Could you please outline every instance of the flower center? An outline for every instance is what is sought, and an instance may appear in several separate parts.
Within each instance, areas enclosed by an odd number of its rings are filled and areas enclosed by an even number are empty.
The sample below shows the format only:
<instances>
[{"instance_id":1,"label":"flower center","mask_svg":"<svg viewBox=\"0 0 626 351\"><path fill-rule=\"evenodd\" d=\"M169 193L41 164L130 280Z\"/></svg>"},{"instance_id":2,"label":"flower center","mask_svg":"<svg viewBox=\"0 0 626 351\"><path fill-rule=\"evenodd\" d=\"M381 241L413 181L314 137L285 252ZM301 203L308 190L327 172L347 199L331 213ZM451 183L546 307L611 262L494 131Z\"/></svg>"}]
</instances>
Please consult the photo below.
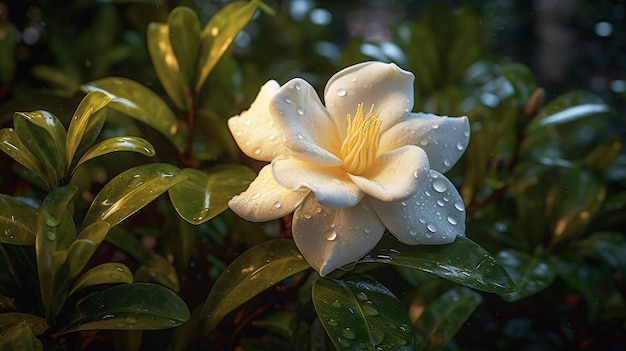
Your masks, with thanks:
<instances>
[{"instance_id":1,"label":"flower center","mask_svg":"<svg viewBox=\"0 0 626 351\"><path fill-rule=\"evenodd\" d=\"M347 115L348 124L346 137L341 147L341 153L344 169L353 174L358 175L364 172L372 164L376 157L380 139L380 126L382 122L379 118L380 110L373 115L374 106L373 104L365 117L363 114L363 103L358 105L356 113L354 117Z\"/></svg>"}]
</instances>

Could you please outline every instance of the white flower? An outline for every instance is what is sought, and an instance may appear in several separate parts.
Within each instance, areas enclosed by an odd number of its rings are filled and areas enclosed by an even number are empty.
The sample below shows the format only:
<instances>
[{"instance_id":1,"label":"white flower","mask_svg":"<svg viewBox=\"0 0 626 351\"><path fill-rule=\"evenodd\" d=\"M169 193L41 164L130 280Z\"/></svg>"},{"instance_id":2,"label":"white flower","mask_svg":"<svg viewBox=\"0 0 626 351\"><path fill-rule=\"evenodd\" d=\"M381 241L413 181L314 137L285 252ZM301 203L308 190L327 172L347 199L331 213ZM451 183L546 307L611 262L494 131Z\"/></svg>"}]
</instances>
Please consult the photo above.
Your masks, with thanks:
<instances>
[{"instance_id":1,"label":"white flower","mask_svg":"<svg viewBox=\"0 0 626 351\"><path fill-rule=\"evenodd\" d=\"M450 181L443 174L454 165L463 153L469 141L469 123L467 117L451 118L421 113L412 113L414 75L394 65L377 62L366 62L346 68L334 75L327 83L324 94L326 108L321 102L314 88L304 80L296 78L281 87L276 81L267 81L248 110L228 120L229 127L238 145L247 156L259 160L272 162L262 169L246 191L229 201L230 209L249 221L266 221L282 217L294 211L292 230L295 243L309 264L323 276L337 268L362 258L379 242L386 228L402 242L408 244L442 244L451 242L465 231L465 210L461 196Z\"/></svg>"}]
</instances>

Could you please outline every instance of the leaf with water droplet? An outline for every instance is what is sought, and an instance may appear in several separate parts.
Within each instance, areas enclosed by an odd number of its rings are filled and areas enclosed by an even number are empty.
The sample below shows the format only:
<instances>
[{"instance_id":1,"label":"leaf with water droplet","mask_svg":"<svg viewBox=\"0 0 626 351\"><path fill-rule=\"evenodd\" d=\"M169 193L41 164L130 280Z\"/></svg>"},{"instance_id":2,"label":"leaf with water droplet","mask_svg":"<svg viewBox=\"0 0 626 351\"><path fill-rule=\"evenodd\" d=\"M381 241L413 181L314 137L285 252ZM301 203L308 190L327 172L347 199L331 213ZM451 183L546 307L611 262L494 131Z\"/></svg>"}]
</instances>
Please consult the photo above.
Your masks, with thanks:
<instances>
[{"instance_id":1,"label":"leaf with water droplet","mask_svg":"<svg viewBox=\"0 0 626 351\"><path fill-rule=\"evenodd\" d=\"M110 262L101 264L90 269L78 277L69 291L68 295L71 295L85 288L97 285L110 284L128 284L133 282L133 272L125 265L118 262Z\"/></svg>"},{"instance_id":2,"label":"leaf with water droplet","mask_svg":"<svg viewBox=\"0 0 626 351\"><path fill-rule=\"evenodd\" d=\"M415 324L415 350L439 350L444 348L451 341L454 336L478 306L483 300L481 295L469 289L462 287L457 287L449 290L429 303Z\"/></svg>"},{"instance_id":3,"label":"leaf with water droplet","mask_svg":"<svg viewBox=\"0 0 626 351\"><path fill-rule=\"evenodd\" d=\"M9 319L5 321L5 314L0 314L0 336L1 334L0 342L3 350L43 351L43 344L34 334L31 327L26 320L15 320ZM5 322L9 322L10 324L5 324Z\"/></svg>"},{"instance_id":4,"label":"leaf with water droplet","mask_svg":"<svg viewBox=\"0 0 626 351\"><path fill-rule=\"evenodd\" d=\"M155 150L151 143L144 139L139 137L126 136L124 137L116 137L107 139L95 145L85 152L77 162L76 167L89 160L109 153L121 151L136 152L148 156L155 156Z\"/></svg>"},{"instance_id":5,"label":"leaf with water droplet","mask_svg":"<svg viewBox=\"0 0 626 351\"><path fill-rule=\"evenodd\" d=\"M513 290L514 285L506 270L482 247L464 236L458 236L453 243L442 245L409 245L401 243L391 235L385 235L379 243L368 255L361 259L358 263L371 262L386 263L408 268L421 270L478 290L497 293L505 293ZM380 259L384 256L388 259Z\"/></svg>"},{"instance_id":6,"label":"leaf with water droplet","mask_svg":"<svg viewBox=\"0 0 626 351\"><path fill-rule=\"evenodd\" d=\"M10 128L5 128L0 130L0 150L2 151L26 168L36 174L42 181L46 182L46 178L42 163L30 152L17 135L14 129Z\"/></svg>"},{"instance_id":7,"label":"leaf with water droplet","mask_svg":"<svg viewBox=\"0 0 626 351\"><path fill-rule=\"evenodd\" d=\"M174 292L162 286L146 283L134 283L114 286L97 292L78 302L68 317L68 323L59 334L60 335L80 330L113 330L120 329L149 330L164 329L176 327L190 319L190 312L183 300Z\"/></svg>"},{"instance_id":8,"label":"leaf with water droplet","mask_svg":"<svg viewBox=\"0 0 626 351\"><path fill-rule=\"evenodd\" d=\"M312 297L315 309L321 322L334 345L339 350L352 350L360 348L366 350L412 350L413 340L413 334L410 321L403 305L385 286L378 282L366 280L342 281L324 277L316 280L312 289ZM401 329L397 326L407 326Z\"/></svg>"},{"instance_id":9,"label":"leaf with water droplet","mask_svg":"<svg viewBox=\"0 0 626 351\"><path fill-rule=\"evenodd\" d=\"M225 165L209 169L207 173L194 169L184 169L180 171L180 176L185 176L189 178L167 190L171 201L179 215L189 223L197 225L203 223L221 213L228 208L228 201L234 196L244 191L256 175L252 170L245 166Z\"/></svg>"},{"instance_id":10,"label":"leaf with water droplet","mask_svg":"<svg viewBox=\"0 0 626 351\"><path fill-rule=\"evenodd\" d=\"M497 261L506 269L509 275L515 283L515 290L511 292L499 295L506 301L511 302L519 300L525 297L533 295L547 288L553 282L556 277L556 271L550 263L539 257L530 255L524 252L509 249L498 252Z\"/></svg>"},{"instance_id":11,"label":"leaf with water droplet","mask_svg":"<svg viewBox=\"0 0 626 351\"><path fill-rule=\"evenodd\" d=\"M4 243L16 245L34 245L36 236L35 227L35 221L37 214L37 210L21 201L13 197L4 194L0 194L0 220L0 243Z\"/></svg>"},{"instance_id":12,"label":"leaf with water droplet","mask_svg":"<svg viewBox=\"0 0 626 351\"><path fill-rule=\"evenodd\" d=\"M310 267L300 254L292 240L270 240L257 245L249 249L232 262L217 279L206 300L202 309L202 314L206 316L204 328L204 335L211 331L227 314L254 297L266 289L283 280Z\"/></svg>"},{"instance_id":13,"label":"leaf with water droplet","mask_svg":"<svg viewBox=\"0 0 626 351\"><path fill-rule=\"evenodd\" d=\"M48 325L45 319L39 316L31 314L18 312L9 312L7 313L0 313L0 335L2 335L1 341L3 341L2 345L6 345L4 343L5 331L13 326L23 323L29 327L34 335L41 335L48 329Z\"/></svg>"}]
</instances>

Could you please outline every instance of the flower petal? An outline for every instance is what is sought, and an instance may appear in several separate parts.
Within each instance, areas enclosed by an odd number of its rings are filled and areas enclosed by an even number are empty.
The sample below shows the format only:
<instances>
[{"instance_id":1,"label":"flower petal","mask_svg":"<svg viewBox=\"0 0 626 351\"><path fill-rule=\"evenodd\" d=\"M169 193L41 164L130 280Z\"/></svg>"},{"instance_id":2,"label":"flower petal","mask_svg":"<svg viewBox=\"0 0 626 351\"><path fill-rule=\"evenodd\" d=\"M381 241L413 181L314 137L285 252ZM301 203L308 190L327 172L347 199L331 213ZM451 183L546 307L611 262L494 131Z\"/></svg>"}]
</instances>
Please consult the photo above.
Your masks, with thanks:
<instances>
[{"instance_id":1,"label":"flower petal","mask_svg":"<svg viewBox=\"0 0 626 351\"><path fill-rule=\"evenodd\" d=\"M308 189L296 190L291 190L283 187L276 182L273 177L271 171L271 165L265 165L261 170L256 178L250 185L247 190L231 199L228 204L231 209L241 217L249 221L260 222L267 221L282 217L294 211L301 203L310 191Z\"/></svg>"},{"instance_id":2,"label":"flower petal","mask_svg":"<svg viewBox=\"0 0 626 351\"><path fill-rule=\"evenodd\" d=\"M381 135L379 152L386 152L408 144L416 145L424 149L428 156L431 168L442 173L447 172L461 157L468 145L470 133L469 121L467 117L441 117L433 114L417 113L411 113L407 119L393 126Z\"/></svg>"},{"instance_id":3,"label":"flower petal","mask_svg":"<svg viewBox=\"0 0 626 351\"><path fill-rule=\"evenodd\" d=\"M417 188L419 174L425 172L429 172L428 158L425 151L420 148L412 145L408 145L384 154L378 157L374 166L364 174L360 176L349 174L353 182L365 193L379 200L386 202L396 202L405 199L414 193Z\"/></svg>"},{"instance_id":4,"label":"flower petal","mask_svg":"<svg viewBox=\"0 0 626 351\"><path fill-rule=\"evenodd\" d=\"M337 208L353 207L363 198L364 194L351 180L344 169L340 167L323 167L291 157L278 157L272 163L272 170L274 177L279 184L289 189L296 190L307 188L314 192L318 202L328 207Z\"/></svg>"},{"instance_id":5,"label":"flower petal","mask_svg":"<svg viewBox=\"0 0 626 351\"><path fill-rule=\"evenodd\" d=\"M288 82L276 92L270 103L270 110L282 135L285 146L302 159L325 166L334 166L341 165L341 160L333 153L339 153L341 144L335 125L329 113L322 104L314 88L307 81L297 78Z\"/></svg>"},{"instance_id":6,"label":"flower petal","mask_svg":"<svg viewBox=\"0 0 626 351\"><path fill-rule=\"evenodd\" d=\"M232 135L240 149L248 156L255 159L263 161L270 161L278 155L284 154L288 154L288 150L282 141L282 137L277 131L274 125L273 119L269 111L270 100L274 94L281 86L275 81L270 80L263 85L253 103L251 104L250 109L243 112L239 115L232 117L228 120L228 125Z\"/></svg>"},{"instance_id":7,"label":"flower petal","mask_svg":"<svg viewBox=\"0 0 626 351\"><path fill-rule=\"evenodd\" d=\"M363 257L374 248L381 238L385 229L381 222L365 200L355 207L339 209L333 209L323 206L317 202L314 196L308 196L301 206L295 212L292 225L293 233L293 238L299 250L310 265L323 276L342 266L354 262Z\"/></svg>"},{"instance_id":8,"label":"flower petal","mask_svg":"<svg viewBox=\"0 0 626 351\"><path fill-rule=\"evenodd\" d=\"M431 170L429 176L420 177L421 186L417 192L408 198L400 202L386 203L374 199L370 200L374 209L389 231L395 235L402 242L408 244L442 244L449 243L455 240L456 236L465 234L465 208L461 196L451 182L439 172Z\"/></svg>"},{"instance_id":9,"label":"flower petal","mask_svg":"<svg viewBox=\"0 0 626 351\"><path fill-rule=\"evenodd\" d=\"M378 62L364 62L344 69L331 77L326 86L324 96L326 106L335 121L342 141L345 137L347 125L347 115L355 116L358 104L363 103L365 112L369 110L373 103L375 112L380 110L379 117L382 121L381 132L385 131L398 122L408 113L412 110L414 101L413 88L414 77L412 73L403 70L393 63L389 64Z\"/></svg>"}]
</instances>

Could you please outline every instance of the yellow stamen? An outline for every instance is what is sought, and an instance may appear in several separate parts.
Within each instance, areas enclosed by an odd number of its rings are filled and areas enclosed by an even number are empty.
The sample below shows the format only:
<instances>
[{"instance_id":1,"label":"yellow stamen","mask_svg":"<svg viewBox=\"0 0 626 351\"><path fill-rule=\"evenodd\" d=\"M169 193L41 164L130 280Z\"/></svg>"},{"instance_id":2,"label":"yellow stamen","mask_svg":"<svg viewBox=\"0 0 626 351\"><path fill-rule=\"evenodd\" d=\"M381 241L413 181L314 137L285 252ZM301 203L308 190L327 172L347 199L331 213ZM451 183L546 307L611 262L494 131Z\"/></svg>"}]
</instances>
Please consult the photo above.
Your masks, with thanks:
<instances>
[{"instance_id":1,"label":"yellow stamen","mask_svg":"<svg viewBox=\"0 0 626 351\"><path fill-rule=\"evenodd\" d=\"M373 115L374 106L373 104L365 117L363 115L363 103L358 105L354 119L349 114L347 117L348 121L347 134L341 148L341 153L343 160L343 167L349 172L358 176L371 166L376 157L380 139L380 126L382 122L379 118L380 110Z\"/></svg>"}]
</instances>

